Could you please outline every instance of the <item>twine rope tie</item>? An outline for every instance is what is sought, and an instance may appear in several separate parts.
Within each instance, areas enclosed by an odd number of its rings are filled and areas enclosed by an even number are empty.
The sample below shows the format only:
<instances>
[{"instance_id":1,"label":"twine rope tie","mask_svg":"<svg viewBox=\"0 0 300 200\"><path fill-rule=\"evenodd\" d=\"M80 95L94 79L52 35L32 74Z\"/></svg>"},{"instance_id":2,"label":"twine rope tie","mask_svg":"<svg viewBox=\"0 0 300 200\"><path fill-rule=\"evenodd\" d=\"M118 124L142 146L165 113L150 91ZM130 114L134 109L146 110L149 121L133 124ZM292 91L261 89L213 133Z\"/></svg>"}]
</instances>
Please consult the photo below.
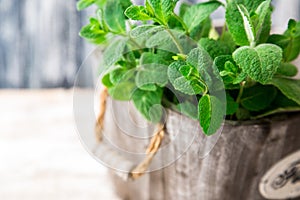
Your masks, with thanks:
<instances>
[{"instance_id":1,"label":"twine rope tie","mask_svg":"<svg viewBox=\"0 0 300 200\"><path fill-rule=\"evenodd\" d=\"M165 134L164 128L164 124L158 124L158 127L156 132L151 140L149 145L146 151L146 156L143 161L134 168L129 174L130 177L135 180L139 178L144 175L146 171L149 167L155 155L160 147ZM104 121L106 109L108 95L108 91L106 87L101 90L100 95L99 110L99 114L96 120L95 129L95 135L97 142L101 143L103 138Z\"/></svg>"},{"instance_id":2,"label":"twine rope tie","mask_svg":"<svg viewBox=\"0 0 300 200\"><path fill-rule=\"evenodd\" d=\"M95 131L95 135L97 142L101 142L103 138L104 120L105 117L106 107L108 95L108 91L106 87L105 87L101 90L100 95L99 110L99 114L96 120Z\"/></svg>"}]
</instances>

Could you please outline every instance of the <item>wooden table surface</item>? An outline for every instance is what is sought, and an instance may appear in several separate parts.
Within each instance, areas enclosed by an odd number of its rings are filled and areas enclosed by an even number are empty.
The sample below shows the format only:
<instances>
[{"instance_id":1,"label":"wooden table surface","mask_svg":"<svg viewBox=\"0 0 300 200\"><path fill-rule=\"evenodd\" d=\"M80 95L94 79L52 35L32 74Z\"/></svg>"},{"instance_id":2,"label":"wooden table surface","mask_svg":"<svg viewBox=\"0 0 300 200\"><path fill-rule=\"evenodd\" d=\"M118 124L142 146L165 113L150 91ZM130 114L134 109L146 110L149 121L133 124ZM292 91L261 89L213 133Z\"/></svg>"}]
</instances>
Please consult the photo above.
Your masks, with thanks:
<instances>
[{"instance_id":1,"label":"wooden table surface","mask_svg":"<svg viewBox=\"0 0 300 200\"><path fill-rule=\"evenodd\" d=\"M117 200L113 193L110 181L107 174L107 169L92 158L85 150L81 144L76 132L75 124L73 120L72 101L72 90L0 90L0 123L1 127L0 134L0 200L64 200L68 199L77 200Z\"/></svg>"}]
</instances>

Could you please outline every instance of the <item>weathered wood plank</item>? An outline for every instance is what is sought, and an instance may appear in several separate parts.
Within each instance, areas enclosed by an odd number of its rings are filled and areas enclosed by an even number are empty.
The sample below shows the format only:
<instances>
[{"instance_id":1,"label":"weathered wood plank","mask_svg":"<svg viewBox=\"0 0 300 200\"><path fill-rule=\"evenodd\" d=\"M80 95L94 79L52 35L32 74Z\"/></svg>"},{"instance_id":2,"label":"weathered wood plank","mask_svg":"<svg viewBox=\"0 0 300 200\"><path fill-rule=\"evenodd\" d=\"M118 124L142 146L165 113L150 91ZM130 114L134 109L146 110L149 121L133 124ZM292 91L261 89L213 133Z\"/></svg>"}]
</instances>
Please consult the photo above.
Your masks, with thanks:
<instances>
[{"instance_id":1,"label":"weathered wood plank","mask_svg":"<svg viewBox=\"0 0 300 200\"><path fill-rule=\"evenodd\" d=\"M225 124L223 131L216 145L207 157L203 159L199 158L199 148L208 148L215 143L212 139L199 146L204 137L197 127L199 127L198 122L191 120L187 117L183 117L177 113L169 111L166 127L167 135L164 142L173 147L165 150L164 148L161 159L167 160L172 155L175 161L176 153L182 149L182 144L174 138L181 137L182 142L193 136L193 131L198 130L197 136L187 152L170 166L164 168L158 172L153 172L144 176L143 180L147 179L148 183L143 185L138 184L134 186L132 182L118 182L118 188L126 192L127 197L132 196L128 199L136 199L133 193L136 195L141 191L148 194L150 196L138 196L142 200L155 199L182 200L186 199L197 200L238 200L242 199L249 200L261 200L265 199L259 193L258 188L259 182L262 177L270 167L281 159L299 148L300 144L300 139L298 132L300 121L300 114L295 114L281 118L274 118L273 121L261 121L251 124L235 125ZM136 143L128 140L126 144L130 146L136 145ZM123 140L115 138L120 143L125 144ZM158 190L154 190L156 184L160 185ZM123 197L122 193L118 193Z\"/></svg>"}]
</instances>

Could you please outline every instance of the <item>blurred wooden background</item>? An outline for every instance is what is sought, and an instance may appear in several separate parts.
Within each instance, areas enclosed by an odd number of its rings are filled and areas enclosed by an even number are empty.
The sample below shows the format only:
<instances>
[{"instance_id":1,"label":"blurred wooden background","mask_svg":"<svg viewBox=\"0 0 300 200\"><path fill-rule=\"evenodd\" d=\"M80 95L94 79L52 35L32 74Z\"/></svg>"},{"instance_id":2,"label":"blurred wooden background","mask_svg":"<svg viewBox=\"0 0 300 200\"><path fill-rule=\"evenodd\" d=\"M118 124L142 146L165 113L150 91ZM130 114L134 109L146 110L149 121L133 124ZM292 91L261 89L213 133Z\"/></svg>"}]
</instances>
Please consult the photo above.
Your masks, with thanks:
<instances>
[{"instance_id":1,"label":"blurred wooden background","mask_svg":"<svg viewBox=\"0 0 300 200\"><path fill-rule=\"evenodd\" d=\"M79 29L87 22L88 16L93 14L93 8L80 12L76 12L76 0L0 0L0 88L35 88L72 87L76 73L84 60L94 47L86 42L78 36ZM273 2L277 5L273 20L276 27L280 29L286 29L281 25L286 23L289 17L299 19L300 0L277 0ZM94 84L87 74L79 84L82 86L91 86ZM213 16L217 18L222 16L221 11ZM194 2L199 0L188 0ZM84 73L92 73L88 71Z\"/></svg>"}]
</instances>

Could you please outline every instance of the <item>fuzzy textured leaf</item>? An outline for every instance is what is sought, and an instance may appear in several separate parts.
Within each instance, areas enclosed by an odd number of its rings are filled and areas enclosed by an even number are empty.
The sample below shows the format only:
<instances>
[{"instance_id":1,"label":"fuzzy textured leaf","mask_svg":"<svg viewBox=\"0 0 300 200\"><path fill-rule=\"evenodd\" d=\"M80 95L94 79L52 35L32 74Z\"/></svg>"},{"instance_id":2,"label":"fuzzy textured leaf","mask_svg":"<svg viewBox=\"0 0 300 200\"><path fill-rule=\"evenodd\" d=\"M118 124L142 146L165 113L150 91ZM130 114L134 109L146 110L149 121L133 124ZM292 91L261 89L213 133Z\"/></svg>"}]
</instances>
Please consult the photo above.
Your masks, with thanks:
<instances>
[{"instance_id":1,"label":"fuzzy textured leaf","mask_svg":"<svg viewBox=\"0 0 300 200\"><path fill-rule=\"evenodd\" d=\"M271 84L275 86L288 98L294 101L299 105L300 105L300 80L297 80L285 78L274 78L270 81L270 85Z\"/></svg>"},{"instance_id":2,"label":"fuzzy textured leaf","mask_svg":"<svg viewBox=\"0 0 300 200\"><path fill-rule=\"evenodd\" d=\"M253 45L255 41L254 33L254 29L250 18L250 15L247 9L242 5L237 5L239 11L243 19L243 23L245 32L249 43L251 45Z\"/></svg>"},{"instance_id":3,"label":"fuzzy textured leaf","mask_svg":"<svg viewBox=\"0 0 300 200\"><path fill-rule=\"evenodd\" d=\"M243 107L250 111L259 111L264 109L268 107L272 102L276 96L277 92L276 88L272 87L274 86L269 86L257 85L256 86L245 89L243 95L241 99L241 103Z\"/></svg>"},{"instance_id":4,"label":"fuzzy textured leaf","mask_svg":"<svg viewBox=\"0 0 300 200\"><path fill-rule=\"evenodd\" d=\"M206 91L206 86L203 82L199 76L197 71L193 66L189 66L183 61L178 61L171 64L168 69L168 76L170 81L175 89L185 94L191 95L200 94ZM189 69L194 72L190 72L195 75L193 76L189 76L185 74L186 68L190 68Z\"/></svg>"},{"instance_id":5,"label":"fuzzy textured leaf","mask_svg":"<svg viewBox=\"0 0 300 200\"><path fill-rule=\"evenodd\" d=\"M208 52L212 59L214 59L219 56L224 55L231 55L232 52L230 47L225 43L224 43L221 41L219 41L207 38L203 38L199 40L199 45L203 48Z\"/></svg>"},{"instance_id":6,"label":"fuzzy textured leaf","mask_svg":"<svg viewBox=\"0 0 300 200\"><path fill-rule=\"evenodd\" d=\"M198 119L198 113L197 104L195 105L192 103L188 101L186 101L177 105L178 110L185 115L193 119Z\"/></svg>"},{"instance_id":7,"label":"fuzzy textured leaf","mask_svg":"<svg viewBox=\"0 0 300 200\"><path fill-rule=\"evenodd\" d=\"M295 20L290 20L288 26L288 30L283 34L290 39L288 46L284 50L284 56L286 61L291 61L297 58L300 52L300 22L296 22Z\"/></svg>"},{"instance_id":8,"label":"fuzzy textured leaf","mask_svg":"<svg viewBox=\"0 0 300 200\"><path fill-rule=\"evenodd\" d=\"M220 5L223 5L220 2L216 1L209 1L211 2L200 3L192 6L188 8L183 18L183 19L186 24L188 28L188 32L192 32L197 26L207 18L209 17L211 13L215 11Z\"/></svg>"},{"instance_id":9,"label":"fuzzy textured leaf","mask_svg":"<svg viewBox=\"0 0 300 200\"><path fill-rule=\"evenodd\" d=\"M148 89L150 84L152 86L150 90L151 90L154 88L153 86L157 85L161 87L164 87L168 82L168 76L167 74L168 66L160 64L153 63L151 64L146 64L139 67L138 70L136 77L136 83L139 88L146 90Z\"/></svg>"},{"instance_id":10,"label":"fuzzy textured leaf","mask_svg":"<svg viewBox=\"0 0 300 200\"><path fill-rule=\"evenodd\" d=\"M236 113L237 109L238 110L239 105L227 92L226 97L226 103L227 101L226 110L226 115L231 115L235 113Z\"/></svg>"},{"instance_id":11,"label":"fuzzy textured leaf","mask_svg":"<svg viewBox=\"0 0 300 200\"><path fill-rule=\"evenodd\" d=\"M112 70L111 70L109 74L110 74L109 79L110 77L110 82L114 85L115 85L119 84L127 73L129 73L129 71L125 68L121 67L117 67L115 68ZM128 75L127 76L128 78Z\"/></svg>"},{"instance_id":12,"label":"fuzzy textured leaf","mask_svg":"<svg viewBox=\"0 0 300 200\"><path fill-rule=\"evenodd\" d=\"M245 46L238 49L233 53L233 57L235 61L243 70L246 74L254 80L264 84L271 80L273 76L276 72L281 62L282 58L282 52L281 48L275 45L271 44L262 44L254 48L249 47Z\"/></svg>"},{"instance_id":13,"label":"fuzzy textured leaf","mask_svg":"<svg viewBox=\"0 0 300 200\"><path fill-rule=\"evenodd\" d=\"M166 30L164 31L160 31L155 34L149 38L146 42L146 47L151 48L157 47L162 50L168 51L174 53L181 53L178 48L174 42L174 40ZM172 34L182 48L183 53L189 53L191 50L197 46L197 44L193 41L187 36L186 36L184 32L180 31L170 30Z\"/></svg>"},{"instance_id":14,"label":"fuzzy textured leaf","mask_svg":"<svg viewBox=\"0 0 300 200\"><path fill-rule=\"evenodd\" d=\"M82 10L90 6L95 3L96 0L81 0L77 2L77 10Z\"/></svg>"},{"instance_id":15,"label":"fuzzy textured leaf","mask_svg":"<svg viewBox=\"0 0 300 200\"><path fill-rule=\"evenodd\" d=\"M123 33L126 31L125 20L125 15L122 13L124 12L122 6L119 1L115 0L109 0L105 6L103 15L105 23L112 32L119 33Z\"/></svg>"},{"instance_id":16,"label":"fuzzy textured leaf","mask_svg":"<svg viewBox=\"0 0 300 200\"><path fill-rule=\"evenodd\" d=\"M142 25L140 26L139 26L133 29L130 34L132 38L147 37L151 36L156 33L160 31L162 31L165 29L161 26L149 25Z\"/></svg>"},{"instance_id":17,"label":"fuzzy textured leaf","mask_svg":"<svg viewBox=\"0 0 300 200\"><path fill-rule=\"evenodd\" d=\"M256 43L258 44L266 42L270 33L271 27L271 5L270 7L271 0L266 0L259 5L255 12L255 16L257 16L257 18L254 29L255 29L256 39Z\"/></svg>"},{"instance_id":18,"label":"fuzzy textured leaf","mask_svg":"<svg viewBox=\"0 0 300 200\"><path fill-rule=\"evenodd\" d=\"M153 19L148 15L147 11L144 6L137 6L133 5L129 7L128 7L125 12L125 15L129 18L133 20L148 20Z\"/></svg>"},{"instance_id":19,"label":"fuzzy textured leaf","mask_svg":"<svg viewBox=\"0 0 300 200\"><path fill-rule=\"evenodd\" d=\"M95 44L99 44L103 43L106 39L106 33L105 31L101 29L100 24L97 19L93 18L90 18L90 23L82 28L79 34L82 37L86 39L90 42Z\"/></svg>"},{"instance_id":20,"label":"fuzzy textured leaf","mask_svg":"<svg viewBox=\"0 0 300 200\"><path fill-rule=\"evenodd\" d=\"M133 92L136 87L134 83L129 81L127 82L122 82L113 87L109 88L108 91L110 95L113 99L123 101L127 101L131 100Z\"/></svg>"},{"instance_id":21,"label":"fuzzy textured leaf","mask_svg":"<svg viewBox=\"0 0 300 200\"><path fill-rule=\"evenodd\" d=\"M167 25L169 18L173 13L173 11L178 0L146 0L146 7L148 11L150 14L154 15L154 18L163 25Z\"/></svg>"},{"instance_id":22,"label":"fuzzy textured leaf","mask_svg":"<svg viewBox=\"0 0 300 200\"><path fill-rule=\"evenodd\" d=\"M202 96L199 102L198 108L198 112L200 124L203 130L206 135L211 135L215 133L220 127L224 118L225 112L223 112L223 110L225 111L225 107L223 103L217 98L215 96L205 95L203 96Z\"/></svg>"},{"instance_id":23,"label":"fuzzy textured leaf","mask_svg":"<svg viewBox=\"0 0 300 200\"><path fill-rule=\"evenodd\" d=\"M163 94L162 89L158 88L158 90L154 91L144 91L139 89L135 90L132 99L135 106L141 113L146 119L154 123L158 123L161 119L163 113L161 104L162 94Z\"/></svg>"},{"instance_id":24,"label":"fuzzy textured leaf","mask_svg":"<svg viewBox=\"0 0 300 200\"><path fill-rule=\"evenodd\" d=\"M102 79L102 84L108 88L113 87L113 84L110 80L110 74L108 73L104 75Z\"/></svg>"},{"instance_id":25,"label":"fuzzy textured leaf","mask_svg":"<svg viewBox=\"0 0 300 200\"><path fill-rule=\"evenodd\" d=\"M285 76L293 77L293 76L297 75L298 71L298 68L294 65L290 63L281 63L281 64L277 70L277 74Z\"/></svg>"},{"instance_id":26,"label":"fuzzy textured leaf","mask_svg":"<svg viewBox=\"0 0 300 200\"><path fill-rule=\"evenodd\" d=\"M264 0L251 0L253 1L245 0L229 0L226 9L226 21L229 31L233 37L233 38L236 43L237 44L241 46L248 45L250 44L248 40L247 35L244 28L244 23L243 18L237 6L238 5L242 5L247 9L249 14L250 13L255 12L255 11L258 7Z\"/></svg>"},{"instance_id":27,"label":"fuzzy textured leaf","mask_svg":"<svg viewBox=\"0 0 300 200\"><path fill-rule=\"evenodd\" d=\"M144 52L146 53L143 53L140 59L140 67L136 70L138 70L136 77L136 83L139 88L144 90L148 90L152 91L157 89L156 85L163 87L168 83L168 77L167 72L169 63L160 54L156 54L148 52Z\"/></svg>"},{"instance_id":28,"label":"fuzzy textured leaf","mask_svg":"<svg viewBox=\"0 0 300 200\"><path fill-rule=\"evenodd\" d=\"M111 66L115 64L118 60L122 58L126 44L126 43L128 39L126 38L117 38L117 39L110 43L110 44L106 49L104 52L104 62L106 66Z\"/></svg>"},{"instance_id":29,"label":"fuzzy textured leaf","mask_svg":"<svg viewBox=\"0 0 300 200\"><path fill-rule=\"evenodd\" d=\"M210 56L203 48L199 47L192 50L188 55L186 60L188 64L195 67L199 73L202 80L204 80L207 85L212 85L214 81L212 80L216 78L214 73L215 71L213 61Z\"/></svg>"}]
</instances>

